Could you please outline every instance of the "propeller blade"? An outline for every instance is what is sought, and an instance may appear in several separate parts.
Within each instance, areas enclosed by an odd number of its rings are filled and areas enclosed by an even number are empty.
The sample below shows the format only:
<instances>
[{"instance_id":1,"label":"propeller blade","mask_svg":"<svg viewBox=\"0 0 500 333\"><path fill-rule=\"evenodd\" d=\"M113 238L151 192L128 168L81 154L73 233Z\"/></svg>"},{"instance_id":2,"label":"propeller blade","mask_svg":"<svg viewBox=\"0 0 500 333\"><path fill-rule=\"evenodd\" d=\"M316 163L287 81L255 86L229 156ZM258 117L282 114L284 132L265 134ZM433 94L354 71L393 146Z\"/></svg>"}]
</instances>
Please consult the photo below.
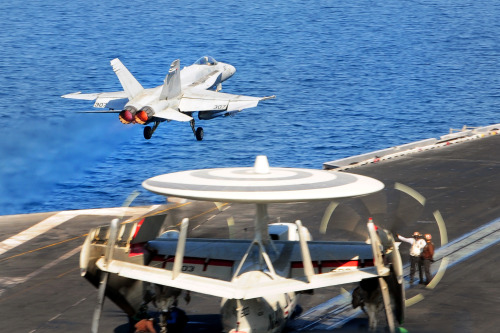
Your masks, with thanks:
<instances>
[{"instance_id":1,"label":"propeller blade","mask_svg":"<svg viewBox=\"0 0 500 333\"><path fill-rule=\"evenodd\" d=\"M98 290L97 297L97 303L94 312L92 321L91 332L96 333L98 332L99 323L105 299L106 288L109 276L109 272L101 271L101 277ZM111 221L108 242L105 251L104 259L106 270L108 263L112 260L114 247L117 239L118 233L118 229L121 219L123 219L123 215L118 218L116 218ZM124 202L122 206L125 207L129 207L133 200L141 193L138 191L133 191L127 198Z\"/></svg>"},{"instance_id":2,"label":"propeller blade","mask_svg":"<svg viewBox=\"0 0 500 333\"><path fill-rule=\"evenodd\" d=\"M329 204L329 205L325 211L324 215L321 222L320 228L320 232L321 234L325 234L327 229L328 224L333 213L335 209L339 204L339 202L333 201Z\"/></svg>"},{"instance_id":3,"label":"propeller blade","mask_svg":"<svg viewBox=\"0 0 500 333\"><path fill-rule=\"evenodd\" d=\"M109 274L108 272L101 272L102 276L100 281L97 298L97 303L94 312L91 331L94 333L97 333L98 331L99 322L105 298L105 292ZM106 268L109 263L112 259L114 246L116 241L119 221L119 218L114 218L111 223L108 243L106 247L104 261Z\"/></svg>"},{"instance_id":4,"label":"propeller blade","mask_svg":"<svg viewBox=\"0 0 500 333\"><path fill-rule=\"evenodd\" d=\"M94 311L91 330L92 333L97 333L98 331L100 317L101 315L104 302L105 295L105 291L109 274L109 273L105 272L101 272L102 275L99 286L97 298L97 303L95 308Z\"/></svg>"}]
</instances>

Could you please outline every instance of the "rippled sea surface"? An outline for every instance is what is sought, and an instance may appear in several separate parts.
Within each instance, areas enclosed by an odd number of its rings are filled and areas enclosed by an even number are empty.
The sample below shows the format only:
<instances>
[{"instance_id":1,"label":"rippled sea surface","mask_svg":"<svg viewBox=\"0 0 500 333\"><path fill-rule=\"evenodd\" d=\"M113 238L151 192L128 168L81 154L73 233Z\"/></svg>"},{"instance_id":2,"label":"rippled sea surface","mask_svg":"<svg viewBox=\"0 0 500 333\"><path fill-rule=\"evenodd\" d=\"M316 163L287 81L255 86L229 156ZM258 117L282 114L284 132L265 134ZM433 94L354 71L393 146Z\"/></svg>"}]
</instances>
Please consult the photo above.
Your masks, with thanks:
<instances>
[{"instance_id":1,"label":"rippled sea surface","mask_svg":"<svg viewBox=\"0 0 500 333\"><path fill-rule=\"evenodd\" d=\"M154 175L186 169L252 165L256 155L266 154L272 166L322 168L322 162L445 134L452 128L500 123L500 2L480 0L286 1L156 1L128 3L121 1L67 1L57 0L29 1L11 0L0 3L0 214L6 214L119 206L134 189L142 192L134 204L159 203L164 199L142 190L141 181ZM110 59L119 57L145 88L161 85L172 60L181 59L181 66L191 64L203 54L236 66L237 73L223 85L223 92L260 96L277 95L275 99L231 117L197 122L205 131L205 140L197 143L187 123L162 123L150 141L143 140L142 126L123 126L114 115L79 114L75 111L91 110L92 102L62 99L61 95L76 91L93 92L122 90L109 64Z\"/></svg>"}]
</instances>

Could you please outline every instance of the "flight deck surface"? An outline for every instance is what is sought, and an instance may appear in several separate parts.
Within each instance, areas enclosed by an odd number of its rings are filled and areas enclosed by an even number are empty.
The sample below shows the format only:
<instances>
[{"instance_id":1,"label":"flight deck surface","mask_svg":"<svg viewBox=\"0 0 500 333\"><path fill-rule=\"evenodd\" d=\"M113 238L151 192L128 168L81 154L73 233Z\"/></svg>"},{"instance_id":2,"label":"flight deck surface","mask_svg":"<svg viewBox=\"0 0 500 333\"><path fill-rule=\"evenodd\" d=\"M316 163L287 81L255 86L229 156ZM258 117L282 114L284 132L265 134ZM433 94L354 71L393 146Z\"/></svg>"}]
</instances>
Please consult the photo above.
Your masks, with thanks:
<instances>
[{"instance_id":1,"label":"flight deck surface","mask_svg":"<svg viewBox=\"0 0 500 333\"><path fill-rule=\"evenodd\" d=\"M85 235L92 227L108 224L113 217L122 215L132 221L143 215L162 211L167 214L168 223L176 225L185 217L190 218L190 237L228 237L228 219L234 218L236 228L232 236L243 238L253 235L251 231L255 209L254 205L238 204L216 205L212 203L194 201L157 206L126 209L103 209L9 216L0 216L0 317L4 328L22 332L76 332L89 330L98 291L79 275L78 256ZM347 172L374 177L386 185L385 197L373 196L341 203L333 213L326 234L319 233L320 223L329 202L275 204L269 207L270 221L292 222L299 219L308 227L314 238L331 237L358 240L363 239L365 216L373 216L375 222L405 236L416 230L432 234L438 250L450 248L442 243L443 229L436 221L436 210L443 219L448 243L463 237L474 243L486 240L487 236L476 238L470 236L479 234L477 229L500 218L500 156L496 152L500 143L499 134L349 169ZM431 290L417 284L407 290L407 298L415 304L408 307L404 327L411 332L491 331L500 325L497 311L500 307L497 277L500 273L498 236L480 246L470 244L457 246L464 251L455 261L449 262L440 281ZM219 332L221 327L217 322L219 298L194 294L188 306L182 300L179 305L190 315L189 332ZM105 305L100 324L100 332L127 332L127 317L109 300ZM301 304L319 305L338 295L339 287L317 292L314 296L303 295ZM334 331L357 331L360 326L366 327L366 316L362 315ZM399 182L425 198L424 206L406 193L393 189ZM492 236L498 229L494 222L489 228L481 231ZM437 254L433 268L441 267L444 258ZM408 260L408 247L400 246L404 261ZM323 325L311 326L310 331L325 330Z\"/></svg>"}]
</instances>

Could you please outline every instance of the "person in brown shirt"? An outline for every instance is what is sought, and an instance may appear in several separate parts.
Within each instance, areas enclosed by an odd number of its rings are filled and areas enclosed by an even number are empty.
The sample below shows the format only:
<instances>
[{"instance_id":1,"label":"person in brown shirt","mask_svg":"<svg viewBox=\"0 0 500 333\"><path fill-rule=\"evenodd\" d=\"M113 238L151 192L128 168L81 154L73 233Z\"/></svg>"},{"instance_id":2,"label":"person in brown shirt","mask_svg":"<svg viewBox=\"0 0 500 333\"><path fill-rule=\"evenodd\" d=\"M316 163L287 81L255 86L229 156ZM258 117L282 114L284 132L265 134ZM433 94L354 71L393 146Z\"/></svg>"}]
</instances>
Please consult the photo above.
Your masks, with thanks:
<instances>
[{"instance_id":1,"label":"person in brown shirt","mask_svg":"<svg viewBox=\"0 0 500 333\"><path fill-rule=\"evenodd\" d=\"M148 318L150 319L144 319L140 320L136 325L135 323L135 332L138 333L148 333L153 332L151 333L156 333L156 331L153 325L153 318Z\"/></svg>"},{"instance_id":2,"label":"person in brown shirt","mask_svg":"<svg viewBox=\"0 0 500 333\"><path fill-rule=\"evenodd\" d=\"M430 272L430 268L431 264L434 260L433 261L434 249L434 245L431 240L432 238L433 237L429 234L425 234L424 239L425 237L426 244L423 249L422 251L421 258L421 266L423 266L425 274L425 282L426 286L430 282L432 277ZM420 281L420 283L425 283L422 281Z\"/></svg>"}]
</instances>

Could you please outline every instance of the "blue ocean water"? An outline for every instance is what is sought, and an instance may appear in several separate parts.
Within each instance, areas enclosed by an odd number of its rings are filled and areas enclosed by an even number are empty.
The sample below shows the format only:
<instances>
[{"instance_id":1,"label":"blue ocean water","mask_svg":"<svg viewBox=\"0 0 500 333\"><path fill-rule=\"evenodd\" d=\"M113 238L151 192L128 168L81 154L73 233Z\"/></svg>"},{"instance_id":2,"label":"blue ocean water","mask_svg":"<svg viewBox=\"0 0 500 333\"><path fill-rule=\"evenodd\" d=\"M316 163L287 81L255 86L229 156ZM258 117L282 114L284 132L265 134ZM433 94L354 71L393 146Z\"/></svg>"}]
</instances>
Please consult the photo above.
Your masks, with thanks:
<instances>
[{"instance_id":1,"label":"blue ocean water","mask_svg":"<svg viewBox=\"0 0 500 333\"><path fill-rule=\"evenodd\" d=\"M142 192L134 204L162 203L162 198L145 192L140 185L143 180L154 175L186 169L252 165L256 155L266 154L273 166L321 168L322 162L445 134L452 128L500 123L500 2L480 0L450 0L272 1L157 1L126 3L122 1L11 0L0 3L0 215L7 214L117 206L135 189ZM91 110L92 102L61 99L61 95L76 91L93 92L122 90L109 64L110 59L119 57L145 88L162 84L171 62L180 58L181 65L190 65L203 54L235 66L238 72L223 85L223 92L260 96L277 95L276 99L244 111L234 117L197 122L205 129L205 140L197 143L187 123L163 123L149 142L142 138L142 126L123 126L114 115L79 114L74 111Z\"/></svg>"}]
</instances>

